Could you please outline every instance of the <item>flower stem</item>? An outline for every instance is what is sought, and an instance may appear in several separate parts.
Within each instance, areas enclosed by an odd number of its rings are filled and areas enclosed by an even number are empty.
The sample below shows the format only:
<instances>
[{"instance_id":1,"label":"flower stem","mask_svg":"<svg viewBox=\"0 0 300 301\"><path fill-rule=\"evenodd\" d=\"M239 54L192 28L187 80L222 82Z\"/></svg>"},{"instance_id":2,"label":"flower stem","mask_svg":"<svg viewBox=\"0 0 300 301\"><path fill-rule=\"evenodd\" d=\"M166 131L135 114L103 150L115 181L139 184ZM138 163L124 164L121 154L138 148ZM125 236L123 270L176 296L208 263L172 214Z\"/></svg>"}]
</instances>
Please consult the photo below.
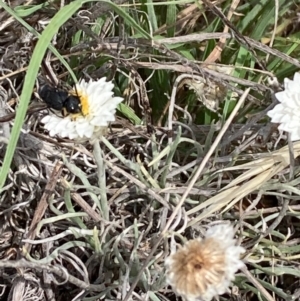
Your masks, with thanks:
<instances>
[{"instance_id":1,"label":"flower stem","mask_svg":"<svg viewBox=\"0 0 300 301\"><path fill-rule=\"evenodd\" d=\"M109 221L109 209L107 200L106 187L106 183L105 166L103 158L103 154L100 146L100 142L101 141L97 140L93 143L93 151L94 157L97 167L98 182L100 190L100 203L103 216L103 218Z\"/></svg>"}]
</instances>

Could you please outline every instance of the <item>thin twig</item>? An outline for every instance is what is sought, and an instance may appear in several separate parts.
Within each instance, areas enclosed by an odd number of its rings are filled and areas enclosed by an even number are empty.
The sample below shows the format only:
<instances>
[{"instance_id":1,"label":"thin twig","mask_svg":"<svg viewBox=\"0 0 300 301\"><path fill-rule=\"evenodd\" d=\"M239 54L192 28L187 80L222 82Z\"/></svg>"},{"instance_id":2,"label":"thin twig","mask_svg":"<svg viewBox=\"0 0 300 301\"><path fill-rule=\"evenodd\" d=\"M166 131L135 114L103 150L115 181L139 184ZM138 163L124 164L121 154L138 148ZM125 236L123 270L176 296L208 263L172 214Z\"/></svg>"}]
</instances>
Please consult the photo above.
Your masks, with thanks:
<instances>
[{"instance_id":1,"label":"thin twig","mask_svg":"<svg viewBox=\"0 0 300 301\"><path fill-rule=\"evenodd\" d=\"M261 292L268 301L275 301L275 300L261 284L256 280L248 270L245 266L244 268L241 269L241 270L250 282Z\"/></svg>"},{"instance_id":2,"label":"thin twig","mask_svg":"<svg viewBox=\"0 0 300 301\"><path fill-rule=\"evenodd\" d=\"M47 184L44 192L42 196L40 201L39 201L32 220L29 230L27 234L26 239L34 240L35 239L37 226L43 217L48 206L48 199L53 192L62 171L62 166L64 165L60 162L56 162L48 183ZM30 253L31 247L30 243L26 243L23 247L23 251L24 255Z\"/></svg>"},{"instance_id":3,"label":"thin twig","mask_svg":"<svg viewBox=\"0 0 300 301\"><path fill-rule=\"evenodd\" d=\"M95 212L91 206L82 198L80 194L76 193L71 193L71 196L74 201L92 218L97 222L101 222L100 221L104 222L106 221L102 219L97 212Z\"/></svg>"}]
</instances>

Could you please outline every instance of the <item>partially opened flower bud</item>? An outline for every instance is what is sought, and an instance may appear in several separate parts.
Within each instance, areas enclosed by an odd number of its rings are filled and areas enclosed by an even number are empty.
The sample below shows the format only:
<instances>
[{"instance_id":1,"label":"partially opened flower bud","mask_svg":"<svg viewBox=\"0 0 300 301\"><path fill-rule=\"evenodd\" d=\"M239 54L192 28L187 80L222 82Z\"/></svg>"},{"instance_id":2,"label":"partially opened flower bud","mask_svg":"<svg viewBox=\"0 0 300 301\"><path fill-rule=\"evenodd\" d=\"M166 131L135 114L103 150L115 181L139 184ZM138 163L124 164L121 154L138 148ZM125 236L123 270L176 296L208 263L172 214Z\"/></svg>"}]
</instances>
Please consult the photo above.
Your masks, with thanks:
<instances>
[{"instance_id":1,"label":"partially opened flower bud","mask_svg":"<svg viewBox=\"0 0 300 301\"><path fill-rule=\"evenodd\" d=\"M236 271L244 265L240 258L240 254L244 252L244 248L235 245L234 232L232 226L224 224L212 226L207 232L204 239L199 238L194 240L189 241L175 253L166 259L167 275L167 281L172 287L174 291L188 301L200 300L203 301L209 301L214 297L218 295L224 294L227 290L232 280L234 280Z\"/></svg>"}]
</instances>

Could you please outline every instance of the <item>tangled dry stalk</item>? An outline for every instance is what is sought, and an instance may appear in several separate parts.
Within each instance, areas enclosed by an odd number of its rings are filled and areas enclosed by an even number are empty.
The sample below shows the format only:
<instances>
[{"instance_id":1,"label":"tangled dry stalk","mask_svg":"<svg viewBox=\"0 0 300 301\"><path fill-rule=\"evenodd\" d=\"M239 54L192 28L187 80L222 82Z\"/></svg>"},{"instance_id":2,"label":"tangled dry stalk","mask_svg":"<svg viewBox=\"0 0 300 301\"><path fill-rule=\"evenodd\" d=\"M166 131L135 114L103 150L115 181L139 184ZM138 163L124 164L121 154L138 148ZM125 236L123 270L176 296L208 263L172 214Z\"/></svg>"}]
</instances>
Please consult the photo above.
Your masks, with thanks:
<instances>
[{"instance_id":1,"label":"tangled dry stalk","mask_svg":"<svg viewBox=\"0 0 300 301\"><path fill-rule=\"evenodd\" d=\"M68 21L56 37L56 48L70 61L82 56L73 69L84 76L115 78L118 93L123 95L136 114L121 113L100 145L75 144L71 141L50 138L38 122L44 112L29 112L20 137L8 178L1 192L0 207L0 268L1 300L174 300L175 296L170 287L166 286L164 262L170 251L169 234L175 234L178 243L202 235L206 225L215 220L228 220L236 225L240 243L248 250L245 259L247 266L238 276L231 295L224 296L221 300L253 300L261 293L266 300L296 300L299 296L298 284L300 275L298 271L299 249L298 227L300 190L298 158L300 154L300 142L287 145L285 136L281 136L265 117L265 112L275 105L274 88L266 83L240 78L204 63L190 60L172 49L172 45L183 43L202 43L212 39L228 39L233 37L231 33L188 33L153 41L123 37L112 32L114 17L108 13L105 5L94 5ZM4 157L16 106L32 51L37 38L26 30L3 10L0 14L0 34L1 162ZM215 96L220 101L230 92L237 103L229 116L209 125L199 125L194 122L198 112L209 102L218 114L218 105L208 101ZM158 71L167 71L171 89L170 98L159 111L159 118L153 121L155 99L148 86ZM299 68L299 61L254 39L238 36L252 51L274 56ZM56 10L44 8L26 19L39 33L45 26L43 20L49 20ZM67 81L68 74L56 57L48 53L46 60L59 81ZM108 16L102 32L96 34L92 26L101 15ZM68 36L73 36L79 30L89 38L72 45ZM198 100L195 111L190 110L186 96L191 94ZM257 113L245 118L246 109L250 106L261 109ZM197 6L191 6L194 12L194 21L201 16ZM258 70L265 76L273 76L270 71ZM140 117L144 125L133 124ZM166 32L163 26L156 32ZM185 23L185 15L178 14ZM234 288L240 291L234 296Z\"/></svg>"}]
</instances>

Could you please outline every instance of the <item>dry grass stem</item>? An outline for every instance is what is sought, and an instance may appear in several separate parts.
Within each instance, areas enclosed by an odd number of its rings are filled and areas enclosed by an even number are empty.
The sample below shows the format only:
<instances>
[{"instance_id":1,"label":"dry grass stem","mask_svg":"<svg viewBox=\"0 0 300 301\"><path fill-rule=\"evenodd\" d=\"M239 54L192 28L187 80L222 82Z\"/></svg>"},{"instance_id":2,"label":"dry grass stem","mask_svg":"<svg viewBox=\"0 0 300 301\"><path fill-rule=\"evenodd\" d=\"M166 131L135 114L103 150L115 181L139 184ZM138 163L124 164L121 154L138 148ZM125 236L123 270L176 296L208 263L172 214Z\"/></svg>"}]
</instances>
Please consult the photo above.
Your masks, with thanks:
<instances>
[{"instance_id":1,"label":"dry grass stem","mask_svg":"<svg viewBox=\"0 0 300 301\"><path fill-rule=\"evenodd\" d=\"M218 247L205 238L211 225L227 224L232 226L232 246L246 250L243 261L247 267L239 275L234 271L216 294L208 293L206 300L221 293L218 299L251 301L261 299L272 301L293 300L299 297L299 285L300 153L300 142L278 130L278 125L269 121L268 112L278 104L278 94L300 66L298 41L299 31L299 7L292 1L260 1L260 5L237 0L190 3L167 1L127 2L123 0L81 4L75 1L62 1L57 4L0 0L0 163L1 167L0 220L0 300L63 301L76 300L169 301L177 299L176 292L194 292L186 299L197 297L216 285L223 276L225 237ZM91 115L64 116L60 110L49 109L39 94L39 87L47 83L65 91L51 95L70 98L69 92L77 80L95 81L104 78L113 83L113 90L94 93L95 108L103 104L103 113L111 104L111 96L124 100L108 116L94 120ZM64 127L67 118L79 136L93 130L92 122L87 129L78 124L79 117L92 118L97 124L110 122L104 137L99 141L75 141L66 137L69 127ZM42 120L50 115L57 121L56 130L63 135L51 137ZM178 264L164 265L180 245L184 251L176 257ZM53 36L49 50L37 40L50 37L45 28L50 29ZM80 99L79 111L89 112L92 102ZM27 115L24 123L15 116ZM15 129L22 126L19 140ZM209 251L213 246L217 253Z\"/></svg>"}]
</instances>

